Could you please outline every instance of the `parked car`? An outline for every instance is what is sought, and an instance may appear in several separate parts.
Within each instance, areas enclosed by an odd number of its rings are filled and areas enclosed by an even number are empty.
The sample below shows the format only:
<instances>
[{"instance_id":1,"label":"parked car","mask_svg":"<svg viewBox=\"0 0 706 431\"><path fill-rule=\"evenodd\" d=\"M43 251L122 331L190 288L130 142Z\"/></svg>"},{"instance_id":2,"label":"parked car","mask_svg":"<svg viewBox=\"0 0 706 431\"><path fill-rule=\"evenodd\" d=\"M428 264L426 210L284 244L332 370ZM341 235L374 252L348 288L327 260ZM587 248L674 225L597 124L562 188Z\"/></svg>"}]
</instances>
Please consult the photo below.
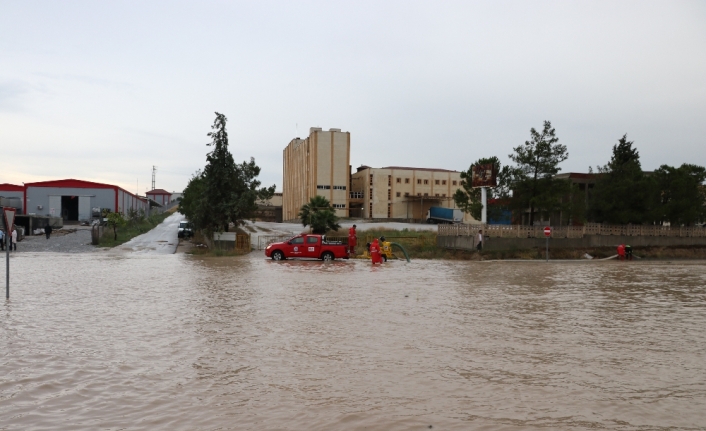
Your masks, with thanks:
<instances>
[{"instance_id":1,"label":"parked car","mask_svg":"<svg viewBox=\"0 0 706 431\"><path fill-rule=\"evenodd\" d=\"M293 237L286 241L275 243L268 245L265 251L265 255L275 260L282 260L292 258L299 258L320 259L326 261L331 261L335 259L348 259L348 253L347 246L338 242L327 242L324 235L312 234L302 234Z\"/></svg>"},{"instance_id":2,"label":"parked car","mask_svg":"<svg viewBox=\"0 0 706 431\"><path fill-rule=\"evenodd\" d=\"M193 236L193 232L191 223L187 221L181 221L178 228L178 238L189 238Z\"/></svg>"}]
</instances>

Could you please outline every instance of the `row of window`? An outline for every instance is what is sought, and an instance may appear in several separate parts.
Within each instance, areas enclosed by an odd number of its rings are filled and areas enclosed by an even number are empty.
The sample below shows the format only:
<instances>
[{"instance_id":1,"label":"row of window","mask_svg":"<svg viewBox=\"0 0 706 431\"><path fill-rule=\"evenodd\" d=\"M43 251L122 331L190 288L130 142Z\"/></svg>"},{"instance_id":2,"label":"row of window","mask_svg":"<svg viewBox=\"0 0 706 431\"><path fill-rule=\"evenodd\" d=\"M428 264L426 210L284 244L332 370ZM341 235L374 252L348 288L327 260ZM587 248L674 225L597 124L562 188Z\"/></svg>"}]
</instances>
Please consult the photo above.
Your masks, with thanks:
<instances>
[{"instance_id":1,"label":"row of window","mask_svg":"<svg viewBox=\"0 0 706 431\"><path fill-rule=\"evenodd\" d=\"M430 180L426 179L417 179L417 184L423 184L428 185ZM445 185L447 184L447 180L440 180L436 179L438 180L434 180L435 185ZM404 180L405 184L409 184L410 182L410 178L405 178ZM456 186L457 184L458 186L458 181L456 180L452 180L452 185ZM401 183L402 178L396 178L396 183ZM391 185L391 180L389 177L388 185Z\"/></svg>"},{"instance_id":2,"label":"row of window","mask_svg":"<svg viewBox=\"0 0 706 431\"><path fill-rule=\"evenodd\" d=\"M332 188L335 190L346 190L346 186L335 186L337 185L332 186L328 185L317 185L317 189L324 190L328 190Z\"/></svg>"},{"instance_id":3,"label":"row of window","mask_svg":"<svg viewBox=\"0 0 706 431\"><path fill-rule=\"evenodd\" d=\"M345 204L332 204L333 208L340 209L345 209Z\"/></svg>"}]
</instances>

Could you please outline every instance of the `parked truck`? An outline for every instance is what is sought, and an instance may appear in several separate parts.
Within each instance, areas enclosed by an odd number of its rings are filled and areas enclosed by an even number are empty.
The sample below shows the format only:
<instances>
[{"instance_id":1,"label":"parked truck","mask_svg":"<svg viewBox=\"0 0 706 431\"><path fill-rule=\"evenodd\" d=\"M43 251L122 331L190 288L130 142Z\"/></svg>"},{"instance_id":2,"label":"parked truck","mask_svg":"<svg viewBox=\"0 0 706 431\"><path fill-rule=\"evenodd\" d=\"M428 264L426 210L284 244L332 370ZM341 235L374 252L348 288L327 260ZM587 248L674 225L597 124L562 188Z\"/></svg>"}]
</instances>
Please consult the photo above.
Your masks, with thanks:
<instances>
[{"instance_id":1,"label":"parked truck","mask_svg":"<svg viewBox=\"0 0 706 431\"><path fill-rule=\"evenodd\" d=\"M427 223L461 223L463 220L463 212L459 209L448 208L440 207L431 207L427 213Z\"/></svg>"},{"instance_id":2,"label":"parked truck","mask_svg":"<svg viewBox=\"0 0 706 431\"><path fill-rule=\"evenodd\" d=\"M301 258L320 259L326 261L330 261L336 259L349 259L347 246L338 242L332 242L326 241L325 235L311 234L302 234L293 237L286 241L268 245L265 251L265 255L275 260L282 260L292 258Z\"/></svg>"}]
</instances>

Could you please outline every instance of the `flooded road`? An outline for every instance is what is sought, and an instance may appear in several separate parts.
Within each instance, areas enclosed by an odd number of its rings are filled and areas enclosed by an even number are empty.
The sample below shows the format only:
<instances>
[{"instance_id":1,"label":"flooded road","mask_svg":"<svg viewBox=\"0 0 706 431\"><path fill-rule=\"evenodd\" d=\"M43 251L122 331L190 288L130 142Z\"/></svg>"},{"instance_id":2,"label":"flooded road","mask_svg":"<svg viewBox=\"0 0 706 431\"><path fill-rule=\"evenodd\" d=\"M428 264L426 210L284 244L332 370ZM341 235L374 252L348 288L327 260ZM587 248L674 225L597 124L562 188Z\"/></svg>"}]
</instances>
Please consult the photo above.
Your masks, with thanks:
<instances>
[{"instance_id":1,"label":"flooded road","mask_svg":"<svg viewBox=\"0 0 706 431\"><path fill-rule=\"evenodd\" d=\"M246 257L206 259L180 254L84 254L26 253L12 256L12 298L0 306L0 430L429 430L564 430L609 429L618 430L705 429L706 419L706 266L702 263L585 263L412 261L371 268L369 262L271 262L256 252Z\"/></svg>"}]
</instances>

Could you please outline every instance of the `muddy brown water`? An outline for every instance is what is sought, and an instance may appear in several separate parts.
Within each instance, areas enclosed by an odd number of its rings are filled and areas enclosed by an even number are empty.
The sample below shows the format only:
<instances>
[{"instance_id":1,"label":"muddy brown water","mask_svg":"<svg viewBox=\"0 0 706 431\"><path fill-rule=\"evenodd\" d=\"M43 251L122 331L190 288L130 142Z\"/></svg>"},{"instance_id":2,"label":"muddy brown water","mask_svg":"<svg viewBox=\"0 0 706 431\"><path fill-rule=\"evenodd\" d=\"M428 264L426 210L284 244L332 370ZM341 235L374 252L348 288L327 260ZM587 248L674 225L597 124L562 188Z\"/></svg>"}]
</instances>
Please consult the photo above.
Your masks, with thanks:
<instances>
[{"instance_id":1,"label":"muddy brown water","mask_svg":"<svg viewBox=\"0 0 706 431\"><path fill-rule=\"evenodd\" d=\"M704 429L706 422L706 272L705 263L645 263L587 262L583 263L414 261L371 268L369 262L271 262L257 252L245 257L201 259L186 255L134 255L28 253L12 257L12 298L0 307L0 430L429 430L613 429L617 430Z\"/></svg>"}]
</instances>

